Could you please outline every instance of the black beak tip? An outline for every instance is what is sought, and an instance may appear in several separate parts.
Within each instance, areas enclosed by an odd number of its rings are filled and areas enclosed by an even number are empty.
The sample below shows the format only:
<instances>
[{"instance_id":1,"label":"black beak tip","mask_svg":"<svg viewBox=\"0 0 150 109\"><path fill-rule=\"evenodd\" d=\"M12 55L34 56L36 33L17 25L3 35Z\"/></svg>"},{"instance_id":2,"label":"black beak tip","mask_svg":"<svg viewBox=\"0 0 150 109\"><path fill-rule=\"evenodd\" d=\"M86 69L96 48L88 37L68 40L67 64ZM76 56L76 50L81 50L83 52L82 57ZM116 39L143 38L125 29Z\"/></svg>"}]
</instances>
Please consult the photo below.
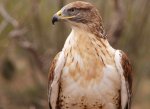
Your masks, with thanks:
<instances>
[{"instance_id":1,"label":"black beak tip","mask_svg":"<svg viewBox=\"0 0 150 109\"><path fill-rule=\"evenodd\" d=\"M54 15L52 19L52 23L54 26L55 22L59 21L58 20L58 17Z\"/></svg>"}]
</instances>

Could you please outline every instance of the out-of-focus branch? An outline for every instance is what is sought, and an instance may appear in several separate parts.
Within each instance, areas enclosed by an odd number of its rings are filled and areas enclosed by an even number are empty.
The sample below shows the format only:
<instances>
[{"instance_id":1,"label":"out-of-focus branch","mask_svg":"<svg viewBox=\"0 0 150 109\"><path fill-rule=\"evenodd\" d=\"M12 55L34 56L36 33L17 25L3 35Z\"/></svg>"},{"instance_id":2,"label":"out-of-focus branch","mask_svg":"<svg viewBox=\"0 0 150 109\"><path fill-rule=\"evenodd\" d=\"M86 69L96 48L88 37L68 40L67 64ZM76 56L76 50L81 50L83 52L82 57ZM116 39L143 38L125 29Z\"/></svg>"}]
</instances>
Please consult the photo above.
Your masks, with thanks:
<instances>
[{"instance_id":1,"label":"out-of-focus branch","mask_svg":"<svg viewBox=\"0 0 150 109\"><path fill-rule=\"evenodd\" d=\"M42 63L40 59L40 57L30 42L26 41L21 42L19 43L20 47L21 47L31 53L33 57L34 58L36 63L39 70L41 70L41 72L43 72L43 67ZM43 74L44 73L42 73L42 74Z\"/></svg>"},{"instance_id":2,"label":"out-of-focus branch","mask_svg":"<svg viewBox=\"0 0 150 109\"><path fill-rule=\"evenodd\" d=\"M18 27L19 24L17 20L10 16L2 4L0 4L0 14L7 22L11 23L14 27Z\"/></svg>"},{"instance_id":3,"label":"out-of-focus branch","mask_svg":"<svg viewBox=\"0 0 150 109\"><path fill-rule=\"evenodd\" d=\"M10 32L9 35L12 39L13 38L24 36L22 35L26 34L27 30L26 28L21 28L23 29L15 29Z\"/></svg>"},{"instance_id":4,"label":"out-of-focus branch","mask_svg":"<svg viewBox=\"0 0 150 109\"><path fill-rule=\"evenodd\" d=\"M32 57L34 60L36 64L34 64L38 67L37 68L39 71L43 76L45 79L44 75L45 76L43 72L44 71L43 69L42 62L38 53L31 43L27 40L25 40L23 36L27 33L27 29L25 28L21 28L21 27L18 21L14 18L6 11L5 7L1 4L0 5L0 14L4 19L5 20L1 23L0 28L0 30L3 30L8 22L9 23L15 28L9 33L9 35L11 39L12 40L20 47L25 50L29 52L32 56ZM38 81L37 78L36 81Z\"/></svg>"},{"instance_id":5,"label":"out-of-focus branch","mask_svg":"<svg viewBox=\"0 0 150 109\"><path fill-rule=\"evenodd\" d=\"M19 46L28 51L32 54L33 54L33 55L35 59L38 63L38 64L40 67L41 69L42 65L38 55L36 51L33 47L31 43L26 40L20 40L22 41L18 40L27 32L27 29L25 28L17 28L19 27L19 23L16 19L11 16L10 15L6 10L2 4L0 4L0 15L3 17L5 22L3 23L7 22L11 24L12 24L13 28L14 26L14 30L12 30L9 34L10 37L16 40L16 43L20 44L19 45Z\"/></svg>"},{"instance_id":6,"label":"out-of-focus branch","mask_svg":"<svg viewBox=\"0 0 150 109\"><path fill-rule=\"evenodd\" d=\"M125 13L123 2L123 0L113 0L114 2L114 14L112 19L111 20L110 29L108 31L108 39L111 44L114 45L116 44L121 36L121 34L123 30L124 25Z\"/></svg>"}]
</instances>

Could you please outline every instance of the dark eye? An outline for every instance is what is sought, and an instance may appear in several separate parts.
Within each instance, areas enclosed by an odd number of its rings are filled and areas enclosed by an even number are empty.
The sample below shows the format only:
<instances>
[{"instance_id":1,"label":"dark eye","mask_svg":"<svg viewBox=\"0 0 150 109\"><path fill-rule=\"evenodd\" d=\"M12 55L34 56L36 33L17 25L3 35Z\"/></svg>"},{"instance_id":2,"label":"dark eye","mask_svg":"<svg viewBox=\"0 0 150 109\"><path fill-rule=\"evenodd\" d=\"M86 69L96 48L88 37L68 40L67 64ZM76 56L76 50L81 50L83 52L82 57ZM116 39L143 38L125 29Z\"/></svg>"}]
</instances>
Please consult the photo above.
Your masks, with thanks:
<instances>
[{"instance_id":1,"label":"dark eye","mask_svg":"<svg viewBox=\"0 0 150 109\"><path fill-rule=\"evenodd\" d=\"M75 12L75 8L71 8L70 10L69 8L69 12Z\"/></svg>"}]
</instances>

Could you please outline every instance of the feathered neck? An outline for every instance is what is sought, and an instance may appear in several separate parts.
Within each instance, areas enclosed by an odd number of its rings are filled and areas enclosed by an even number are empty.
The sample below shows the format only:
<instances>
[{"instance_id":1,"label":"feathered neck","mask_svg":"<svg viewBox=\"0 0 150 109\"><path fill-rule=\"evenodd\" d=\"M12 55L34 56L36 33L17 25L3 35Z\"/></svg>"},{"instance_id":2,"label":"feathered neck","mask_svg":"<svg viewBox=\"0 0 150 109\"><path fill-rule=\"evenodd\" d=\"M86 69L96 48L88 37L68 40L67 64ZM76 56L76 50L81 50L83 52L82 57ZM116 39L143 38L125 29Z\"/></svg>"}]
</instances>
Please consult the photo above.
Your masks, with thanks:
<instances>
[{"instance_id":1,"label":"feathered neck","mask_svg":"<svg viewBox=\"0 0 150 109\"><path fill-rule=\"evenodd\" d=\"M112 59L113 56L115 51L110 45L107 40L108 39L98 37L95 35L89 32L82 30L77 29L73 28L71 32L66 41L64 46L63 51L65 51L66 55L70 53L68 52L72 52L73 54L72 54L73 56L76 52L77 53L81 54L81 56L84 56L84 54L88 54L96 56L100 56L100 57L104 63L109 63L108 61Z\"/></svg>"},{"instance_id":2,"label":"feathered neck","mask_svg":"<svg viewBox=\"0 0 150 109\"><path fill-rule=\"evenodd\" d=\"M72 29L72 30L70 34L67 38L66 42L65 42L63 50L64 49L69 48L67 47L74 45L83 46L87 47L86 46L87 43L88 45L92 43L93 42L95 43L96 42L101 44L102 46L100 47L106 47L104 48L108 47L111 47L109 43L106 38L104 38L103 34L99 34L99 36L96 35L90 31L86 30L86 28L82 27L85 29L80 29L75 27L73 28Z\"/></svg>"}]
</instances>

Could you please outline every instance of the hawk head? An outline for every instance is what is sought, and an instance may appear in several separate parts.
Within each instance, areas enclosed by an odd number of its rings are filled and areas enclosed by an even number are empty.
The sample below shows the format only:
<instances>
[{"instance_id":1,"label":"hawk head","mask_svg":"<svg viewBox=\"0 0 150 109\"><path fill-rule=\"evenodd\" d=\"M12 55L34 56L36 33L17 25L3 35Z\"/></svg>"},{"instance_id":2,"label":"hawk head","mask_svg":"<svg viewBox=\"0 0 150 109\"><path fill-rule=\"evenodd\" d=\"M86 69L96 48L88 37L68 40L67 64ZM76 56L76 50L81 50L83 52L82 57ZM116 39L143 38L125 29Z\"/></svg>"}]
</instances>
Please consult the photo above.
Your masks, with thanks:
<instances>
[{"instance_id":1,"label":"hawk head","mask_svg":"<svg viewBox=\"0 0 150 109\"><path fill-rule=\"evenodd\" d=\"M71 26L72 27L76 27L80 29L82 28L83 29L93 30L94 27L94 30L103 33L103 31L102 20L98 11L91 3L80 1L75 1L77 2L73 2L65 6L53 16L52 21L53 24L58 21L64 21L68 22Z\"/></svg>"}]
</instances>

